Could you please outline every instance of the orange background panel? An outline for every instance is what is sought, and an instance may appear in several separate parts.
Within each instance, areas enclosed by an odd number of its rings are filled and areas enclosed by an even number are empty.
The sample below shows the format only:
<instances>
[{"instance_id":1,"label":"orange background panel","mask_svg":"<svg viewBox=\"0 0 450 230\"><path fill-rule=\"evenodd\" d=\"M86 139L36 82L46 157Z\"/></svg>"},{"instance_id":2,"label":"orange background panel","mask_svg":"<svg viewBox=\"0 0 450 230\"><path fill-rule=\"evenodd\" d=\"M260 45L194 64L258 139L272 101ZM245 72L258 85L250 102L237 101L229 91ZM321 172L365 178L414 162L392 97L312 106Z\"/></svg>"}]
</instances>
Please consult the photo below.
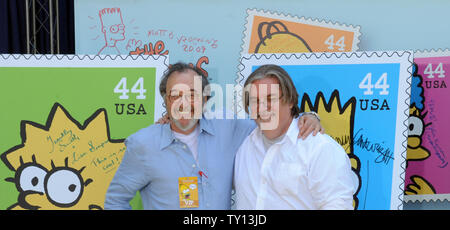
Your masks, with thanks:
<instances>
[{"instance_id":1,"label":"orange background panel","mask_svg":"<svg viewBox=\"0 0 450 230\"><path fill-rule=\"evenodd\" d=\"M276 19L265 17L258 16L254 16L249 47L248 53L254 53L255 49L257 45L260 41L258 34L258 25L263 22L279 21L283 23L291 33L293 33L299 36L304 39L313 52L337 52L339 47L335 45L333 50L328 49L328 45L324 43L329 37L330 35L334 34L334 44L343 36L345 36L345 44L344 51L347 52L351 51L353 43L354 32L347 31L311 25L295 22Z\"/></svg>"}]
</instances>

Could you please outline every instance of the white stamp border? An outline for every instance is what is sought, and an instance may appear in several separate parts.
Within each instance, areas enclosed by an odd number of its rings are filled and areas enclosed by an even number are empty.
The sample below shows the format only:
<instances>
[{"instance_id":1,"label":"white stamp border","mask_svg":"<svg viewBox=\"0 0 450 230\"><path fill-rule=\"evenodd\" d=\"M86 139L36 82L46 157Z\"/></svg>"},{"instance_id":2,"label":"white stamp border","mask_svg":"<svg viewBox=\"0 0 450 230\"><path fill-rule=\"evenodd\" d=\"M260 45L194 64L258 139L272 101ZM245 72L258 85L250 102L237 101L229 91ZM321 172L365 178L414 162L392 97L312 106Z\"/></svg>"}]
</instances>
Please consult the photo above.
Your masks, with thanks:
<instances>
[{"instance_id":1,"label":"white stamp border","mask_svg":"<svg viewBox=\"0 0 450 230\"><path fill-rule=\"evenodd\" d=\"M421 195L404 195L404 201L405 203L426 202L434 202L441 201L441 202L445 201L450 202L450 194L423 194ZM434 50L436 49L426 50L419 50L415 51L414 56L414 58L425 58L446 57L450 57L450 49L446 48L448 49L440 49Z\"/></svg>"},{"instance_id":2,"label":"white stamp border","mask_svg":"<svg viewBox=\"0 0 450 230\"><path fill-rule=\"evenodd\" d=\"M272 18L282 20L305 24L322 27L353 32L354 34L352 46L352 52L358 51L361 33L360 30L361 27L358 25L355 26L351 24L348 25L343 23L328 21L317 19L295 16L295 15L279 13L274 11L267 10L259 10L254 8L252 9L247 9L247 14L245 28L244 28L242 41L243 41L241 48L241 56L248 53L247 51L249 47L250 38L250 34L253 22L254 16L259 16Z\"/></svg>"},{"instance_id":3,"label":"white stamp border","mask_svg":"<svg viewBox=\"0 0 450 230\"><path fill-rule=\"evenodd\" d=\"M154 122L157 122L158 116L162 116L165 110L163 100L159 93L159 84L164 73L166 72L169 65L169 56L159 55L77 55L61 55L39 54L0 54L0 67L69 67L89 67L122 68L148 68L152 66L148 63L154 63L156 67L155 89L151 89L155 91L154 117Z\"/></svg>"}]
</instances>

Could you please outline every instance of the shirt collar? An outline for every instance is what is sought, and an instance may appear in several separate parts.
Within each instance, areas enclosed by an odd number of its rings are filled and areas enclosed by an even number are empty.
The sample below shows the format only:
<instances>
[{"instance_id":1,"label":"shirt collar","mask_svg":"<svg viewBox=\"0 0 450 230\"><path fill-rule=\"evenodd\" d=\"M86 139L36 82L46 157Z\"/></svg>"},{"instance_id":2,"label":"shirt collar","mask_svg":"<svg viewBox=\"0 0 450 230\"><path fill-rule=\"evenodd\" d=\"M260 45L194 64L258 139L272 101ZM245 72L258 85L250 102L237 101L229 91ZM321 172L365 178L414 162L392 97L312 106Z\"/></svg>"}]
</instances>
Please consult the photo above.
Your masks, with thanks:
<instances>
[{"instance_id":1,"label":"shirt collar","mask_svg":"<svg viewBox=\"0 0 450 230\"><path fill-rule=\"evenodd\" d=\"M162 125L162 132L160 144L160 150L161 150L169 146L175 139L175 138L169 124L166 124ZM199 121L200 128L200 132L205 132L211 135L214 135L215 131L213 125L212 127L211 121L208 120L203 117Z\"/></svg>"},{"instance_id":2,"label":"shirt collar","mask_svg":"<svg viewBox=\"0 0 450 230\"><path fill-rule=\"evenodd\" d=\"M298 118L293 118L293 119L290 125L286 134L287 137L291 142L293 144L297 143L299 131L298 124Z\"/></svg>"},{"instance_id":3,"label":"shirt collar","mask_svg":"<svg viewBox=\"0 0 450 230\"><path fill-rule=\"evenodd\" d=\"M284 138L279 142L277 143L282 143L287 140L287 139L291 141L291 144L293 144L297 143L299 131L298 124L298 118L293 118L293 119ZM262 144L262 132L259 126L257 126L257 128L252 132L256 132L256 135L252 135L252 141L257 142Z\"/></svg>"},{"instance_id":4,"label":"shirt collar","mask_svg":"<svg viewBox=\"0 0 450 230\"><path fill-rule=\"evenodd\" d=\"M163 124L162 127L162 133L160 143L160 150L161 150L169 146L174 140L175 139L173 135L172 131L170 127L170 126L169 122L168 124Z\"/></svg>"},{"instance_id":5,"label":"shirt collar","mask_svg":"<svg viewBox=\"0 0 450 230\"><path fill-rule=\"evenodd\" d=\"M202 119L199 120L200 130L201 132L205 132L211 135L215 135L215 130L212 124L212 121L207 119L203 116Z\"/></svg>"}]
</instances>

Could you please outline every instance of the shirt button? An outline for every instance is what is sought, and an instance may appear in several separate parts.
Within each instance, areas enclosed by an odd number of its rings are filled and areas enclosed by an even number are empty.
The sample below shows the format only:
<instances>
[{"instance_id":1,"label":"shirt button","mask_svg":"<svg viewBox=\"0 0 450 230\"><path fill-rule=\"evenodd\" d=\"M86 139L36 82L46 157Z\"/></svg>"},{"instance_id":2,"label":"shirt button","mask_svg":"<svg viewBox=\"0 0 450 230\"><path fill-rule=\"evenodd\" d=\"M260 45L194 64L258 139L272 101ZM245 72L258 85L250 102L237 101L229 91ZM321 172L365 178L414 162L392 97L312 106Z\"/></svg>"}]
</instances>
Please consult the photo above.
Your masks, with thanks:
<instances>
[{"instance_id":1,"label":"shirt button","mask_svg":"<svg viewBox=\"0 0 450 230\"><path fill-rule=\"evenodd\" d=\"M183 149L186 149L186 145L185 146L184 144Z\"/></svg>"},{"instance_id":2,"label":"shirt button","mask_svg":"<svg viewBox=\"0 0 450 230\"><path fill-rule=\"evenodd\" d=\"M197 166L194 164L191 166L194 168Z\"/></svg>"}]
</instances>

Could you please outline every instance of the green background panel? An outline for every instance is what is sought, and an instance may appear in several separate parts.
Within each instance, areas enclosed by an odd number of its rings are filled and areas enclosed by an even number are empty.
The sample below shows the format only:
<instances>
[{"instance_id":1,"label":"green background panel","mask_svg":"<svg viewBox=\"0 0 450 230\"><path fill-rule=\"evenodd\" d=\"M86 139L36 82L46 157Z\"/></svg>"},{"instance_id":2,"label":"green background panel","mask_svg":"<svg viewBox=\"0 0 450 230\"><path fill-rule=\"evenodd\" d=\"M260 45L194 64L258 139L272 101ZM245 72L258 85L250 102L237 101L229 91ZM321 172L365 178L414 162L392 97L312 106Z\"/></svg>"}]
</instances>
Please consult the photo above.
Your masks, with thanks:
<instances>
[{"instance_id":1,"label":"green background panel","mask_svg":"<svg viewBox=\"0 0 450 230\"><path fill-rule=\"evenodd\" d=\"M20 124L22 120L26 120L45 125L52 106L56 103L60 103L70 114L76 120L81 124L100 108L106 108L111 139L124 139L136 131L153 123L154 119L155 86L156 68L61 68L27 67L6 67L0 69L0 106L1 110L0 117L0 154L17 145L22 143L20 135ZM0 167L0 188L1 194L0 209L5 209L17 202L18 193L14 183L6 182L4 178L14 177L14 172L8 169L2 161ZM115 104L125 104L124 109L129 103L134 103L137 111L141 103L144 107L147 115L126 115L126 109L122 115L117 114ZM113 92L122 77L127 77L127 87L130 91L128 99L119 99L120 94ZM140 77L144 77L144 86L146 99L136 99L137 93L131 93L131 89ZM131 202L134 209L139 209L143 207L138 196Z\"/></svg>"}]
</instances>

